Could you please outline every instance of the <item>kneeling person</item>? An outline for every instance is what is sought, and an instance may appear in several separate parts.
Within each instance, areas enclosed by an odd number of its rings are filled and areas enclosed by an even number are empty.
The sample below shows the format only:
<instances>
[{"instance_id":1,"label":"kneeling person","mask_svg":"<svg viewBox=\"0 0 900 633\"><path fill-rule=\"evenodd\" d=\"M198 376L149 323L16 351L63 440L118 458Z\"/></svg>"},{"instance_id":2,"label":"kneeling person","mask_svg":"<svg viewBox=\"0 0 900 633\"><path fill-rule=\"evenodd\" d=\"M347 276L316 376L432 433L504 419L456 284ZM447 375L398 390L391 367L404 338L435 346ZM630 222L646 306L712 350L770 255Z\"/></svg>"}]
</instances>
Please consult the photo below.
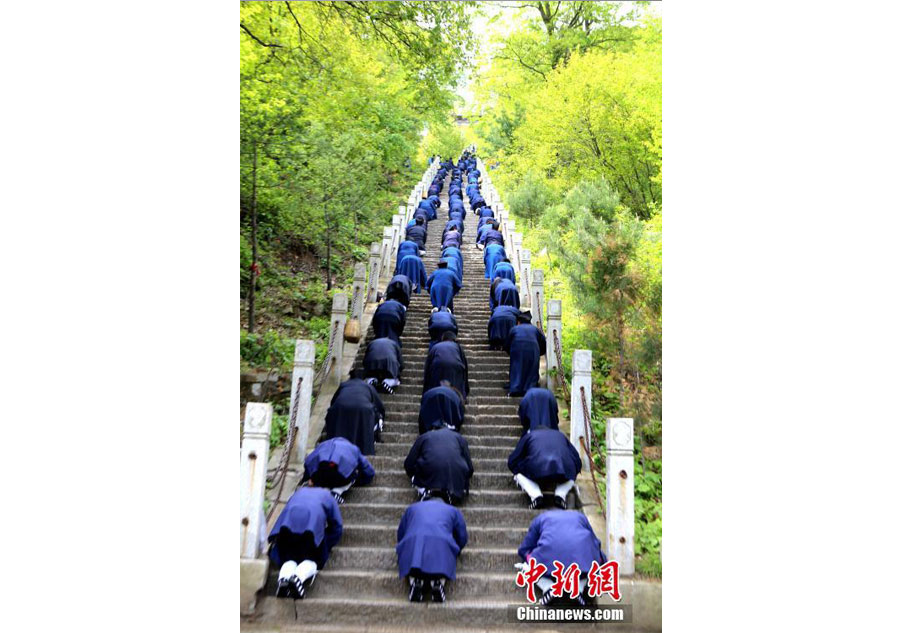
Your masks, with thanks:
<instances>
[{"instance_id":1,"label":"kneeling person","mask_svg":"<svg viewBox=\"0 0 900 633\"><path fill-rule=\"evenodd\" d=\"M581 459L577 451L562 432L542 426L538 426L522 436L508 460L508 466L517 484L531 499L530 507L533 509L543 507L543 496L542 487L554 486L554 504L561 509L566 509L566 497L582 467Z\"/></svg>"},{"instance_id":2,"label":"kneeling person","mask_svg":"<svg viewBox=\"0 0 900 633\"><path fill-rule=\"evenodd\" d=\"M343 494L354 484L365 485L371 482L375 474L374 468L355 444L342 437L335 437L318 444L305 460L303 482L311 480L316 487L329 489L339 505L344 503Z\"/></svg>"},{"instance_id":3,"label":"kneeling person","mask_svg":"<svg viewBox=\"0 0 900 633\"><path fill-rule=\"evenodd\" d=\"M419 436L413 445L404 463L404 469L423 500L429 497L440 497L449 503L458 505L469 492L469 481L474 471L469 452L468 443L462 435L444 425L440 425Z\"/></svg>"}]
</instances>

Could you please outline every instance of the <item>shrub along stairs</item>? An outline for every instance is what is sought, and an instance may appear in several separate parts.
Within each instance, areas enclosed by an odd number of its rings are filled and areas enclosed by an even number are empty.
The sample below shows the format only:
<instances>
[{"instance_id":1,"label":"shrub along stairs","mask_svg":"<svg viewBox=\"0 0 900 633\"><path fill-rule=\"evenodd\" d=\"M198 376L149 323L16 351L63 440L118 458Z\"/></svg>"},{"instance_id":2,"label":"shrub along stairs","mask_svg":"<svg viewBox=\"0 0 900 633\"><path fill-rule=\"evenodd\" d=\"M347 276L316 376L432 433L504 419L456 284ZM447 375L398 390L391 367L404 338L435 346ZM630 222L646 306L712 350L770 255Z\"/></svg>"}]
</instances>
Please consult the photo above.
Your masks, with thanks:
<instances>
[{"instance_id":1,"label":"shrub along stairs","mask_svg":"<svg viewBox=\"0 0 900 633\"><path fill-rule=\"evenodd\" d=\"M422 391L424 365L429 343L427 324L431 309L428 293L413 294L402 339L404 367L399 388L392 394L381 394L386 411L384 433L372 461L377 474L369 486L351 488L341 509L344 525L343 537L303 601L273 598L277 568L271 567L267 595L260 600L254 622L278 629L324 625L344 627L479 628L507 626L507 604L525 604L524 591L515 587L517 549L537 511L528 509L526 495L516 488L506 462L522 432L517 414L519 398L508 398L503 386L508 380L509 359L505 352L488 350L487 338L489 283L484 274L482 253L474 244L478 218L469 210L468 201L463 240L464 274L462 288L453 303L459 330L458 339L468 359L470 390L462 433L468 441L475 472L470 483L470 494L460 507L466 521L469 541L459 558L456 581L448 582L447 603L409 603L407 583L398 577L395 549L397 528L404 510L418 498L403 469L403 462L418 433L417 420ZM437 267L442 232L447 219L447 178L437 219L430 223L424 263L429 274ZM361 367L366 347L361 344L354 366ZM287 486L281 501L289 499L293 487ZM366 340L374 336L370 325Z\"/></svg>"}]
</instances>

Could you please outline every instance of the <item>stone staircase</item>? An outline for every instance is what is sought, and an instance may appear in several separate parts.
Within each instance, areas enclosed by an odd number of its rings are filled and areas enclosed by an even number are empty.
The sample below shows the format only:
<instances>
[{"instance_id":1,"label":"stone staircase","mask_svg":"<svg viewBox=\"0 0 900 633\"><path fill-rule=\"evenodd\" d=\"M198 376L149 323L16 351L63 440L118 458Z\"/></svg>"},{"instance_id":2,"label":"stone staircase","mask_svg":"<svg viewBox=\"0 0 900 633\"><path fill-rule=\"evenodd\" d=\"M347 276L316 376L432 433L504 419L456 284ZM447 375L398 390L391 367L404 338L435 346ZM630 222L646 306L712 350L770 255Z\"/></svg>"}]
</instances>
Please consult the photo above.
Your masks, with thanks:
<instances>
[{"instance_id":1,"label":"stone staircase","mask_svg":"<svg viewBox=\"0 0 900 633\"><path fill-rule=\"evenodd\" d=\"M463 286L453 303L459 330L458 339L467 356L470 373L470 390L462 432L468 441L475 472L470 483L470 495L461 506L470 539L459 559L457 581L448 583L447 603L409 603L407 581L398 577L395 549L397 527L407 506L418 499L403 469L403 462L418 433L417 420L422 391L424 364L429 344L427 325L432 306L425 290L411 299L402 340L404 367L399 388L392 394L381 394L386 409L384 433L372 461L377 473L370 486L351 488L341 509L344 525L343 536L303 602L273 598L277 569L271 569L267 595L257 604L257 613L243 628L274 630L314 630L316 626L352 629L487 629L518 625L507 622L507 605L526 603L523 591L515 586L516 551L537 511L528 509L526 496L515 487L506 462L522 431L516 414L520 398L508 398L503 386L508 380L509 359L505 352L488 350L487 337L489 282L485 279L482 252L474 246L478 218L468 208L468 202L463 246L464 268ZM423 258L428 274L436 268L440 253L440 237L447 219L447 179L437 220L430 222L426 254ZM297 473L292 473L281 501L286 501L295 487ZM366 345L360 345L354 365L361 367ZM374 337L370 326L365 340Z\"/></svg>"}]
</instances>

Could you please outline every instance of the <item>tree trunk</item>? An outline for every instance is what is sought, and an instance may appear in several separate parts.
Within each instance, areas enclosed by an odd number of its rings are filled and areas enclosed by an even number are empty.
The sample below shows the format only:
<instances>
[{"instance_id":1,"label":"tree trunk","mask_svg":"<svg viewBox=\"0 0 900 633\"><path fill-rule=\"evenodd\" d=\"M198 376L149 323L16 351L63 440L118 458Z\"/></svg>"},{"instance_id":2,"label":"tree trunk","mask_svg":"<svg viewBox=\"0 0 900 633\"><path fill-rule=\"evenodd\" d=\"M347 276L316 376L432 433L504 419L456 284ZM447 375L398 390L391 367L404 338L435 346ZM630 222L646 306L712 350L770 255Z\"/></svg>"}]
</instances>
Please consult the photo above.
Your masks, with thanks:
<instances>
[{"instance_id":1,"label":"tree trunk","mask_svg":"<svg viewBox=\"0 0 900 633\"><path fill-rule=\"evenodd\" d=\"M251 201L251 222L252 264L250 274L250 286L248 296L248 332L253 334L255 326L255 292L256 278L258 267L257 218L257 146L254 140L253 150L252 188Z\"/></svg>"},{"instance_id":2,"label":"tree trunk","mask_svg":"<svg viewBox=\"0 0 900 633\"><path fill-rule=\"evenodd\" d=\"M326 289L331 291L332 287L332 282L330 262L331 248L331 233L329 229L327 238L326 259Z\"/></svg>"}]
</instances>

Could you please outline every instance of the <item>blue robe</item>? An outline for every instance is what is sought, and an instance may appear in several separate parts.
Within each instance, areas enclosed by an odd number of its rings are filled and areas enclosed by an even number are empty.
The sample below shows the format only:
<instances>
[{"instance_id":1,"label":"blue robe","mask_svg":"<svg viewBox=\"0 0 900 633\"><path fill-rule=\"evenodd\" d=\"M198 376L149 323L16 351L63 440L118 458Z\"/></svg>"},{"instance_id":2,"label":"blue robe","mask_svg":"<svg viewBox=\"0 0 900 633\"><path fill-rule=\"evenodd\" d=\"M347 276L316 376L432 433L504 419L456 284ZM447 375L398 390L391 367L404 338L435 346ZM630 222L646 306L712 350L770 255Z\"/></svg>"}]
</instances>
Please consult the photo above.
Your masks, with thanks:
<instances>
[{"instance_id":1,"label":"blue robe","mask_svg":"<svg viewBox=\"0 0 900 633\"><path fill-rule=\"evenodd\" d=\"M492 227L480 235L479 243L484 244L486 247L495 244L502 246L505 244L502 232Z\"/></svg>"},{"instance_id":2,"label":"blue robe","mask_svg":"<svg viewBox=\"0 0 900 633\"><path fill-rule=\"evenodd\" d=\"M377 338L367 342L363 364L367 377L374 377L380 380L387 378L398 379L403 368L402 352L397 342L387 337L383 338Z\"/></svg>"},{"instance_id":3,"label":"blue robe","mask_svg":"<svg viewBox=\"0 0 900 633\"><path fill-rule=\"evenodd\" d=\"M428 330L431 343L430 347L441 340L441 338L445 332L451 332L458 335L458 325L455 316L445 308L436 312L431 313L428 322Z\"/></svg>"},{"instance_id":4,"label":"blue robe","mask_svg":"<svg viewBox=\"0 0 900 633\"><path fill-rule=\"evenodd\" d=\"M415 503L409 506L404 513L398 528L396 550L398 558L399 577L405 577L414 571L419 573L440 575L455 581L457 557L468 541L465 521L460 510L438 499L432 499Z\"/></svg>"},{"instance_id":5,"label":"blue robe","mask_svg":"<svg viewBox=\"0 0 900 633\"><path fill-rule=\"evenodd\" d=\"M488 336L491 347L495 349L501 349L507 338L509 333L517 324L517 318L520 312L516 306L504 305L496 307L493 311L488 324Z\"/></svg>"},{"instance_id":6,"label":"blue robe","mask_svg":"<svg viewBox=\"0 0 900 633\"><path fill-rule=\"evenodd\" d=\"M469 388L467 359L460 345L455 341L440 341L431 346L427 355L424 368L423 392L440 385L441 380L445 380L467 397Z\"/></svg>"},{"instance_id":7,"label":"blue robe","mask_svg":"<svg viewBox=\"0 0 900 633\"><path fill-rule=\"evenodd\" d=\"M418 244L412 241L404 241L399 244L395 269L395 275L396 273L396 267L405 256L410 255L414 255L418 256L419 251Z\"/></svg>"},{"instance_id":8,"label":"blue robe","mask_svg":"<svg viewBox=\"0 0 900 633\"><path fill-rule=\"evenodd\" d=\"M508 467L513 474L522 474L533 481L556 484L575 479L583 466L578 452L566 436L561 431L543 427L539 427L522 435L515 448L508 458Z\"/></svg>"},{"instance_id":9,"label":"blue robe","mask_svg":"<svg viewBox=\"0 0 900 633\"><path fill-rule=\"evenodd\" d=\"M345 479L350 479L355 475L355 485L365 485L371 482L375 474L374 468L355 444L342 437L336 437L319 443L304 461L304 480L309 479L319 468L322 463L334 463L338 474Z\"/></svg>"},{"instance_id":10,"label":"blue robe","mask_svg":"<svg viewBox=\"0 0 900 633\"><path fill-rule=\"evenodd\" d=\"M520 402L518 413L524 432L541 426L557 430L559 430L558 405L554 395L550 390L538 387L534 387L528 390Z\"/></svg>"},{"instance_id":11,"label":"blue robe","mask_svg":"<svg viewBox=\"0 0 900 633\"><path fill-rule=\"evenodd\" d=\"M510 363L509 372L510 382L509 391L510 395L524 395L530 388L538 386L540 358L546 351L546 340L543 334L533 325L529 323L523 323L513 327L504 343L504 350L510 354Z\"/></svg>"},{"instance_id":12,"label":"blue robe","mask_svg":"<svg viewBox=\"0 0 900 633\"><path fill-rule=\"evenodd\" d=\"M474 197L470 197L470 205L473 211L477 210L481 207L486 205L484 198L480 194L476 194Z\"/></svg>"},{"instance_id":13,"label":"blue robe","mask_svg":"<svg viewBox=\"0 0 900 633\"><path fill-rule=\"evenodd\" d=\"M485 278L493 281L493 268L498 262L507 257L505 250L502 245L492 245L484 248Z\"/></svg>"},{"instance_id":14,"label":"blue robe","mask_svg":"<svg viewBox=\"0 0 900 633\"><path fill-rule=\"evenodd\" d=\"M501 277L501 278L510 280L514 285L516 282L516 276L514 268L510 262L500 261L494 265L493 272L493 278Z\"/></svg>"},{"instance_id":15,"label":"blue robe","mask_svg":"<svg viewBox=\"0 0 900 633\"><path fill-rule=\"evenodd\" d=\"M457 504L469 492L469 480L474 471L469 452L468 444L465 438L457 432L446 428L441 428L426 432L418 437L411 448L404 462L404 468L407 476L414 478L414 485L430 490L442 490L448 492Z\"/></svg>"},{"instance_id":16,"label":"blue robe","mask_svg":"<svg viewBox=\"0 0 900 633\"><path fill-rule=\"evenodd\" d=\"M318 562L320 569L328 559L331 548L339 542L343 531L341 514L337 503L328 489L314 487L301 487L293 494L280 514L269 535L268 540L272 543L283 529L297 535L310 531L316 546L321 548L321 556ZM269 555L276 567L283 564L277 545L273 544Z\"/></svg>"},{"instance_id":17,"label":"blue robe","mask_svg":"<svg viewBox=\"0 0 900 633\"><path fill-rule=\"evenodd\" d=\"M463 276L461 266L461 261L455 258L451 258L447 260L447 267L455 273L461 285Z\"/></svg>"},{"instance_id":18,"label":"blue robe","mask_svg":"<svg viewBox=\"0 0 900 633\"><path fill-rule=\"evenodd\" d=\"M442 242L442 249L453 248L459 248L461 245L461 234L457 232L453 233L448 233L444 238Z\"/></svg>"},{"instance_id":19,"label":"blue robe","mask_svg":"<svg viewBox=\"0 0 900 633\"><path fill-rule=\"evenodd\" d=\"M363 454L374 455L374 428L379 418L383 419L385 414L384 406L376 390L365 381L357 378L351 378L341 384L334 394L326 414L325 424L326 438L331 439L337 437L342 437L355 444Z\"/></svg>"},{"instance_id":20,"label":"blue robe","mask_svg":"<svg viewBox=\"0 0 900 633\"><path fill-rule=\"evenodd\" d=\"M406 239L414 242L418 245L420 250L424 250L424 247L427 240L427 230L424 225L415 225L406 229Z\"/></svg>"},{"instance_id":21,"label":"blue robe","mask_svg":"<svg viewBox=\"0 0 900 633\"><path fill-rule=\"evenodd\" d=\"M418 420L419 434L423 433L437 426L442 422L455 427L458 432L464 423L465 407L459 395L452 388L440 386L428 390L422 395Z\"/></svg>"},{"instance_id":22,"label":"blue robe","mask_svg":"<svg viewBox=\"0 0 900 633\"><path fill-rule=\"evenodd\" d=\"M454 272L448 268L438 268L431 274L426 283L426 288L429 292L431 301L433 307L449 307L452 311L453 305L453 299L455 295L461 288L461 283Z\"/></svg>"},{"instance_id":23,"label":"blue robe","mask_svg":"<svg viewBox=\"0 0 900 633\"><path fill-rule=\"evenodd\" d=\"M462 254L458 247L454 247L450 246L443 249L441 255L441 259L448 259L453 258L458 260L460 266L460 270L464 269L463 268L463 259Z\"/></svg>"},{"instance_id":24,"label":"blue robe","mask_svg":"<svg viewBox=\"0 0 900 633\"><path fill-rule=\"evenodd\" d=\"M481 219L489 219L494 217L494 213L492 209L488 206L484 206L479 209L477 213Z\"/></svg>"},{"instance_id":25,"label":"blue robe","mask_svg":"<svg viewBox=\"0 0 900 633\"><path fill-rule=\"evenodd\" d=\"M416 294L420 294L420 288L426 283L427 279L425 272L425 267L422 261L418 255L408 255L400 261L396 273L405 275L409 278L413 286L413 290Z\"/></svg>"},{"instance_id":26,"label":"blue robe","mask_svg":"<svg viewBox=\"0 0 900 633\"><path fill-rule=\"evenodd\" d=\"M494 289L489 303L492 311L497 306L508 305L520 308L520 302L518 289L515 283L507 279L502 279Z\"/></svg>"},{"instance_id":27,"label":"blue robe","mask_svg":"<svg viewBox=\"0 0 900 633\"><path fill-rule=\"evenodd\" d=\"M457 219L453 219L448 221L445 227L444 231L442 235L442 239L446 237L449 232L454 229L461 234L463 233L463 222Z\"/></svg>"},{"instance_id":28,"label":"blue robe","mask_svg":"<svg viewBox=\"0 0 900 633\"><path fill-rule=\"evenodd\" d=\"M373 316L372 322L375 338L381 338L386 337L391 339L402 345L400 338L405 327L406 317L406 309L401 302L390 299L383 302L376 310Z\"/></svg>"},{"instance_id":29,"label":"blue robe","mask_svg":"<svg viewBox=\"0 0 900 633\"><path fill-rule=\"evenodd\" d=\"M554 569L552 561L558 561L566 567L573 563L577 564L583 575L595 561L602 565L608 561L603 553L599 541L593 532L587 518L582 512L574 510L548 510L537 515L533 520L518 550L518 554L524 561L530 556L548 568L547 575Z\"/></svg>"},{"instance_id":30,"label":"blue robe","mask_svg":"<svg viewBox=\"0 0 900 633\"><path fill-rule=\"evenodd\" d=\"M408 308L412 288L411 281L407 276L400 274L395 274L389 282L385 290L385 299L395 299Z\"/></svg>"}]
</instances>

